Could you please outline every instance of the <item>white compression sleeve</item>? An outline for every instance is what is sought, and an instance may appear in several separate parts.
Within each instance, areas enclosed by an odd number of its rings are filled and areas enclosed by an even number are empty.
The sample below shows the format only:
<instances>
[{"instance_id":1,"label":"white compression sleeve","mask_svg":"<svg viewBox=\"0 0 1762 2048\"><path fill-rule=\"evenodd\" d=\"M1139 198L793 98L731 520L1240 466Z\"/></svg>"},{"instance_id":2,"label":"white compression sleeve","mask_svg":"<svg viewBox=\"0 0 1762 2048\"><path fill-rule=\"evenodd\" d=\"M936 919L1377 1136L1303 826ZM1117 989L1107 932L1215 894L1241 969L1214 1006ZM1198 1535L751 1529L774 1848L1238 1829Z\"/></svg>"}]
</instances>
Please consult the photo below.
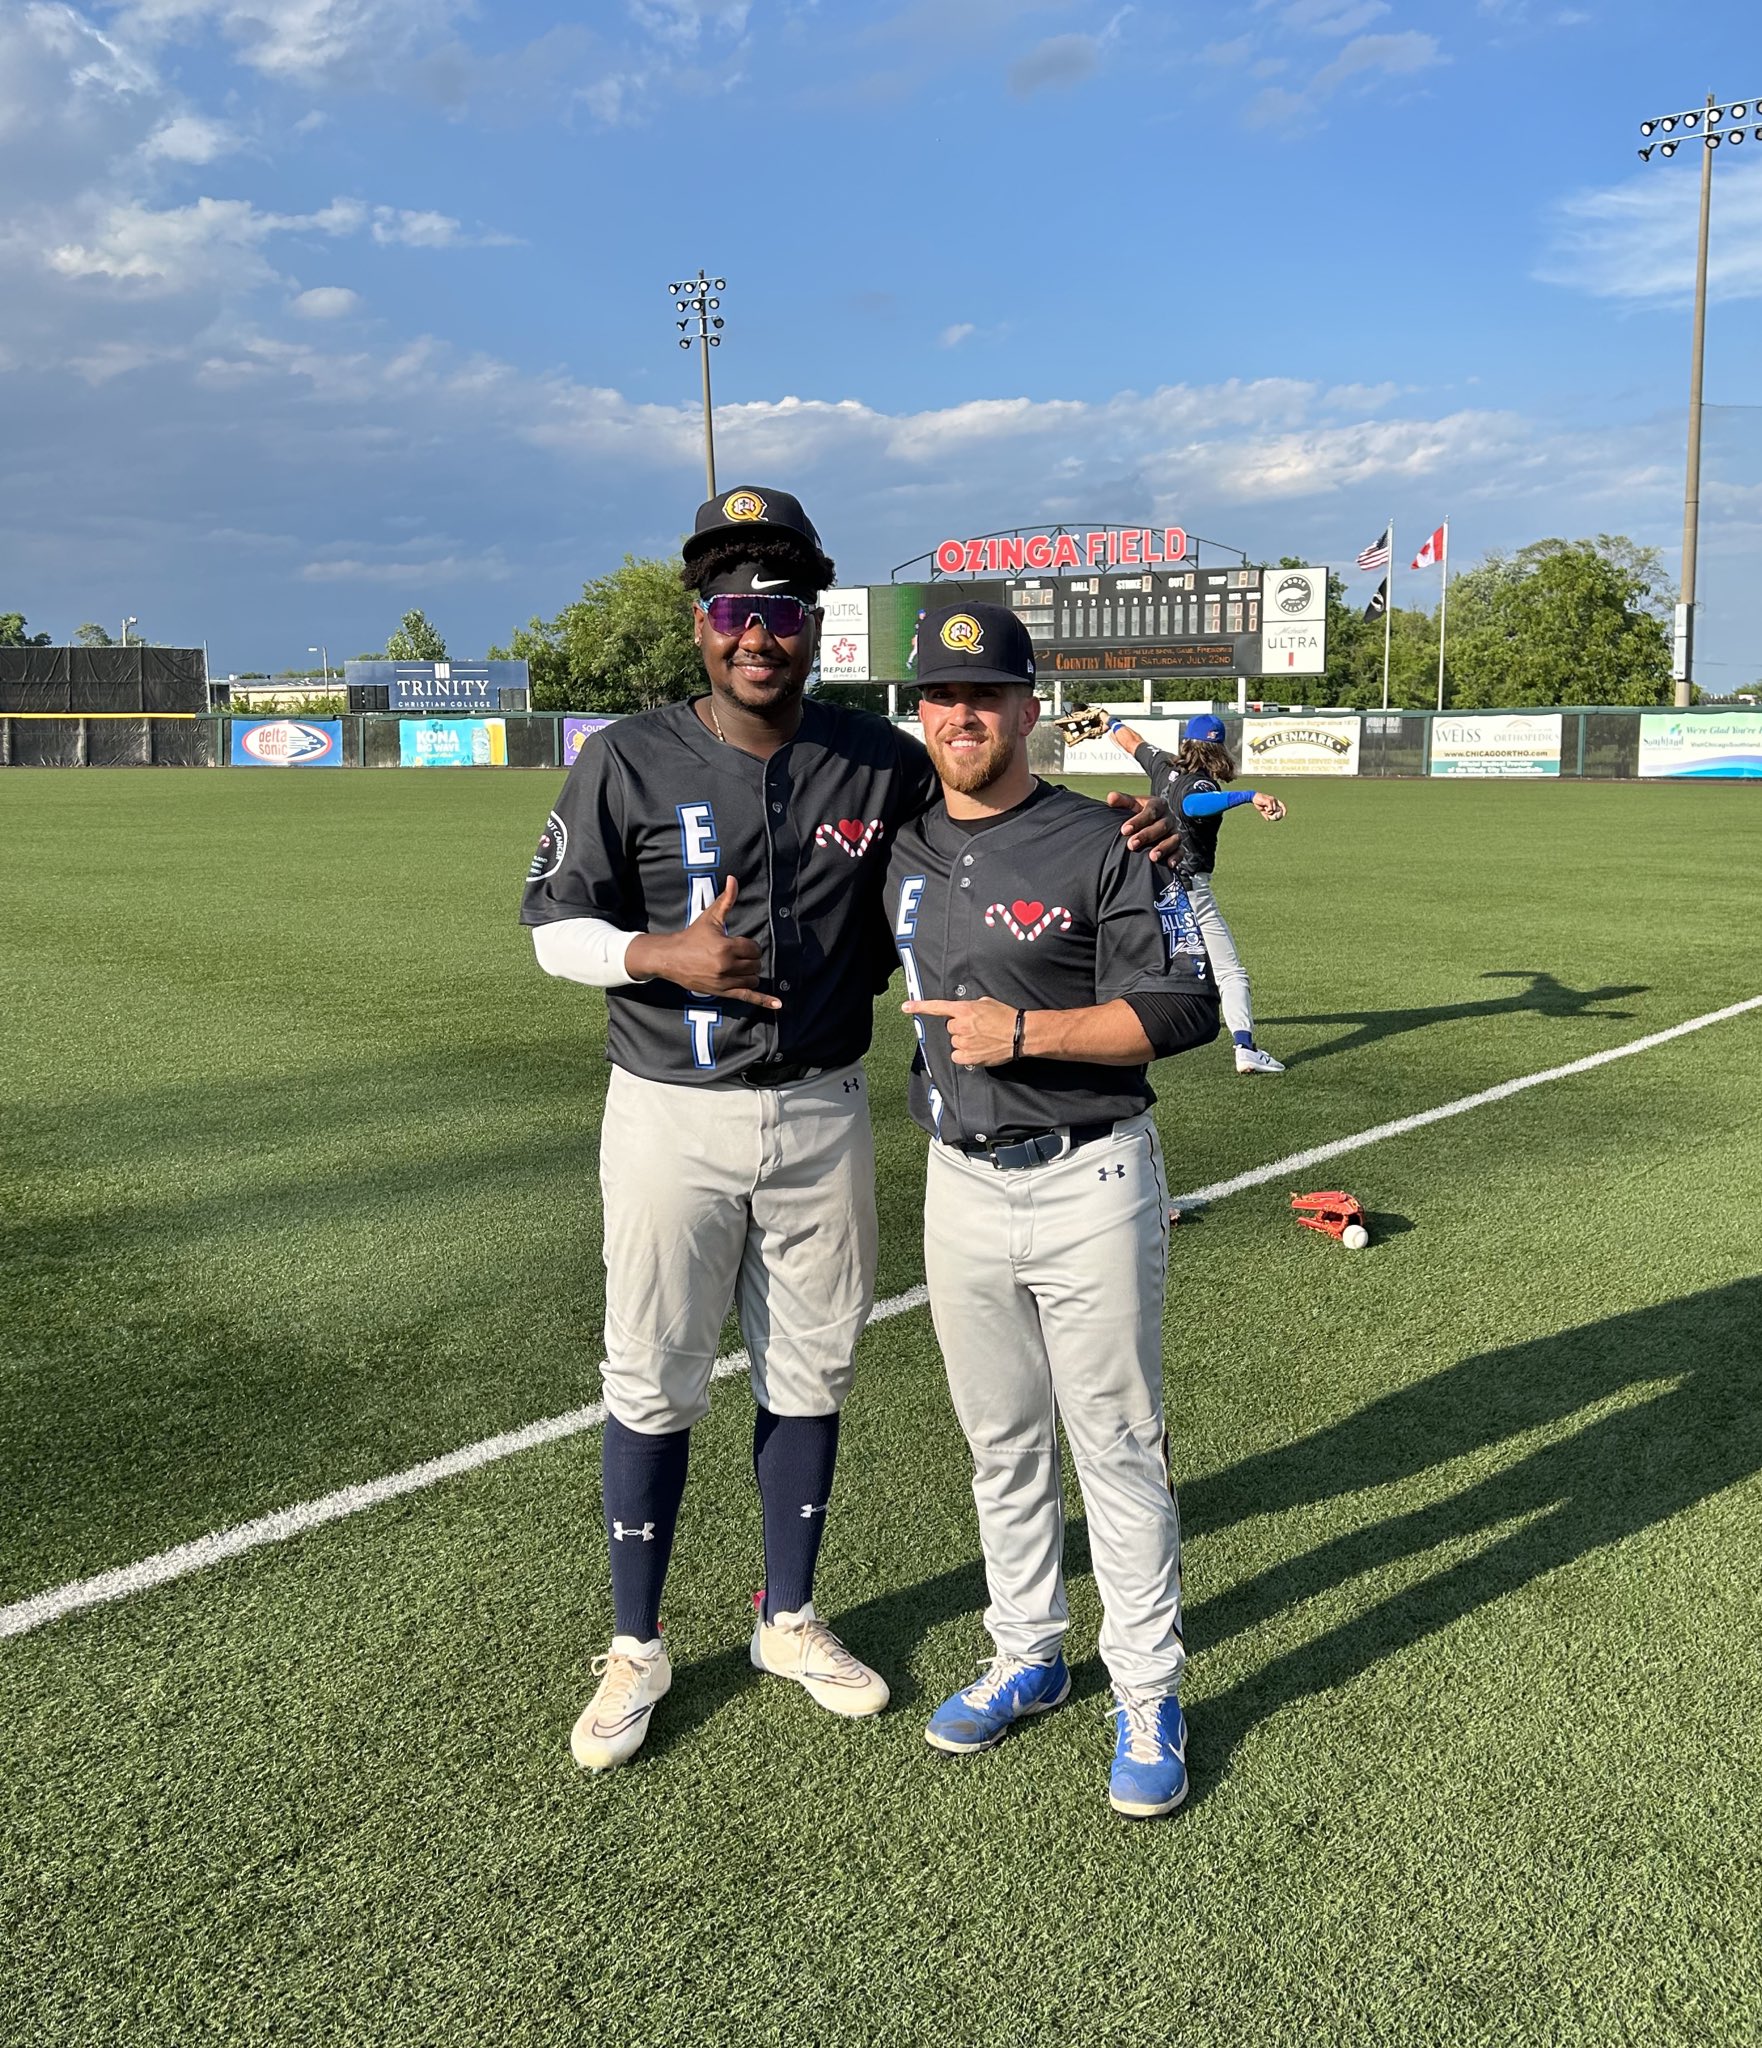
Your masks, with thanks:
<instances>
[{"instance_id":1,"label":"white compression sleeve","mask_svg":"<svg viewBox=\"0 0 1762 2048\"><path fill-rule=\"evenodd\" d=\"M597 918L572 918L533 926L532 935L537 962L547 974L592 986L608 988L633 984L638 978L625 970L626 953L634 934Z\"/></svg>"}]
</instances>

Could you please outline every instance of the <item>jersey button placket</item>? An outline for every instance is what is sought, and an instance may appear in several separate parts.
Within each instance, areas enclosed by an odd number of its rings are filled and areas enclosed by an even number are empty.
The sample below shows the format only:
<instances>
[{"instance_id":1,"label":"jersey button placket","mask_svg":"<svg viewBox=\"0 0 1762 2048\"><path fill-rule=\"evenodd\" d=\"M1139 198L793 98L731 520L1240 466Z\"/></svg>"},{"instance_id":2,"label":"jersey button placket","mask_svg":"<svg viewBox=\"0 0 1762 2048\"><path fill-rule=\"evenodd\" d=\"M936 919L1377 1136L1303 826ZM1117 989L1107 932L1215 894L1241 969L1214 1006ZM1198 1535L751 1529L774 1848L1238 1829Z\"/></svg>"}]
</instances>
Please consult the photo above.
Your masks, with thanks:
<instances>
[{"instance_id":1,"label":"jersey button placket","mask_svg":"<svg viewBox=\"0 0 1762 2048\"><path fill-rule=\"evenodd\" d=\"M797 976L793 970L801 947L793 893L783 897L785 889L793 892L799 863L799 846L786 799L788 787L787 749L766 764L764 775L766 806L764 816L769 853L769 883L771 894L772 977L779 992L787 992ZM769 1030L775 1053L781 1054L784 1030L782 1012L759 1013Z\"/></svg>"}]
</instances>

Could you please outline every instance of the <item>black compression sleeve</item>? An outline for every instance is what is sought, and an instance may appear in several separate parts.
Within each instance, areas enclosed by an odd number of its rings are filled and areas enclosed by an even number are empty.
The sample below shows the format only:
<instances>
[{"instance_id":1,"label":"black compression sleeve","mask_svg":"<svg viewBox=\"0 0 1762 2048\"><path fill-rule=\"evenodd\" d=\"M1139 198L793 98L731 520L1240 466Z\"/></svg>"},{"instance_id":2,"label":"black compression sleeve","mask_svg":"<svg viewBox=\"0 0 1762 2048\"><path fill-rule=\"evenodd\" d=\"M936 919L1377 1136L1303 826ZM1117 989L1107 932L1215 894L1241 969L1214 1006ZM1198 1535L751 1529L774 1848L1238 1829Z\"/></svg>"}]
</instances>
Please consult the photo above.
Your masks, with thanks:
<instances>
[{"instance_id":1,"label":"black compression sleeve","mask_svg":"<svg viewBox=\"0 0 1762 2048\"><path fill-rule=\"evenodd\" d=\"M1123 998L1137 1015L1152 1046L1152 1057L1159 1059L1206 1044L1218 1036L1220 1008L1215 993L1127 993Z\"/></svg>"}]
</instances>

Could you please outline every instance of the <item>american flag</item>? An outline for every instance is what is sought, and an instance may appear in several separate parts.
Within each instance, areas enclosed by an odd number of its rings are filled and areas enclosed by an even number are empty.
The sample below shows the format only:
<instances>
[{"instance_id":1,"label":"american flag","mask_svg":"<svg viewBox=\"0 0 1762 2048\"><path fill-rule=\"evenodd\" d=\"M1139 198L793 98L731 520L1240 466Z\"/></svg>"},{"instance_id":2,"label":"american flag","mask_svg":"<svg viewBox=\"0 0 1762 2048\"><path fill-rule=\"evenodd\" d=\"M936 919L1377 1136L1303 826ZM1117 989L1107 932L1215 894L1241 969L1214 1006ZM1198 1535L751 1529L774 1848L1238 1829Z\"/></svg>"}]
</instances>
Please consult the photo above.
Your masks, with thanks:
<instances>
[{"instance_id":1,"label":"american flag","mask_svg":"<svg viewBox=\"0 0 1762 2048\"><path fill-rule=\"evenodd\" d=\"M1356 558L1358 568L1366 571L1388 567L1391 559L1391 530L1385 529L1383 535L1374 543L1362 551Z\"/></svg>"}]
</instances>

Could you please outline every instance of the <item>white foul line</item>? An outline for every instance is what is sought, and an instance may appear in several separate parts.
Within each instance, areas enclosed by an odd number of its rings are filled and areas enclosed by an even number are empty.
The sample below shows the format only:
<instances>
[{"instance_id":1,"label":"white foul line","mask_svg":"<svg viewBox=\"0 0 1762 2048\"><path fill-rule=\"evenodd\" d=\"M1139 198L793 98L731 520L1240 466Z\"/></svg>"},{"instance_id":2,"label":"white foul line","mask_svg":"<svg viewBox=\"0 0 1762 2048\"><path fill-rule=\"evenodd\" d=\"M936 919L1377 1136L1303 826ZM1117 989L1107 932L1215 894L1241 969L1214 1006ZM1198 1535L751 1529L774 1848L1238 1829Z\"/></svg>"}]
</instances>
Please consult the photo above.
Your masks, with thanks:
<instances>
[{"instance_id":1,"label":"white foul line","mask_svg":"<svg viewBox=\"0 0 1762 2048\"><path fill-rule=\"evenodd\" d=\"M0 1639L24 1635L68 1615L162 1585L261 1547L272 1545L514 1455L594 1429L607 1419L604 1403L595 1403L493 1436L387 1476L340 1489L329 1494L199 1538L130 1564L46 1590L0 1609ZM1292 1155L1175 1198L1177 1205L1192 1206L1219 1200L1354 1151L1501 1100L1544 1083L1587 1072L1762 1007L1760 995L1615 1047ZM874 1305L869 1322L880 1323L926 1304L928 1290L920 1284ZM748 1369L745 1351L717 1359L712 1377L726 1377Z\"/></svg>"}]
</instances>

